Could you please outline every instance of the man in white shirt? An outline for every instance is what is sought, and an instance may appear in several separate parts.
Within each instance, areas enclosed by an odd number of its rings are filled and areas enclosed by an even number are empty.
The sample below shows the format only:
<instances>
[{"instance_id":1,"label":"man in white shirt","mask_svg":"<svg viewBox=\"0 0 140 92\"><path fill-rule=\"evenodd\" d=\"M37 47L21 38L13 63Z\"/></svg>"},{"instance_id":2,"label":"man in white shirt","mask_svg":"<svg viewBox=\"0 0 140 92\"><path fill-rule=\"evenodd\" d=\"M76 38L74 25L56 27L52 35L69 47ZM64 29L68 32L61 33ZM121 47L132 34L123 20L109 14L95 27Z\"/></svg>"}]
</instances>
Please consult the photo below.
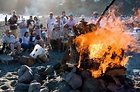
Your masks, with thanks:
<instances>
[{"instance_id":1,"label":"man in white shirt","mask_svg":"<svg viewBox=\"0 0 140 92\"><path fill-rule=\"evenodd\" d=\"M48 32L47 39L48 37L48 44L50 44L50 36L54 26L55 20L55 18L53 18L53 14L54 13L50 12L50 16L49 17L46 21Z\"/></svg>"},{"instance_id":2,"label":"man in white shirt","mask_svg":"<svg viewBox=\"0 0 140 92\"><path fill-rule=\"evenodd\" d=\"M15 51L14 48L17 47L18 54L20 54L21 46L21 44L17 41L16 40L15 36L11 34L11 31L7 29L5 32L5 34L2 38L2 42L6 44L12 51L12 55L15 55Z\"/></svg>"}]
</instances>

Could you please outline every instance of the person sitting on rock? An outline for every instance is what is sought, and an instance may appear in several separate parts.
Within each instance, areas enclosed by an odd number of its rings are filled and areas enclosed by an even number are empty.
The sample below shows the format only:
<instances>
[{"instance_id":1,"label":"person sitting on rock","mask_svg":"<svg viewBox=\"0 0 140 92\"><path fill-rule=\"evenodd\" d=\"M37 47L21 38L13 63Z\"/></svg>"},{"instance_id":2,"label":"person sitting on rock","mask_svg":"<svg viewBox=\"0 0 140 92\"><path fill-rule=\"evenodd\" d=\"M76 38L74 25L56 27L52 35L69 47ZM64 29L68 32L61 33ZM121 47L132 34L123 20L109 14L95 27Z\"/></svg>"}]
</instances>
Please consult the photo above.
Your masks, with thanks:
<instances>
[{"instance_id":1,"label":"person sitting on rock","mask_svg":"<svg viewBox=\"0 0 140 92\"><path fill-rule=\"evenodd\" d=\"M25 51L32 49L34 46L34 44L33 43L29 43L30 37L28 32L25 32L23 37L22 38L22 42L21 46L24 50Z\"/></svg>"},{"instance_id":2,"label":"person sitting on rock","mask_svg":"<svg viewBox=\"0 0 140 92\"><path fill-rule=\"evenodd\" d=\"M15 49L13 48L17 48L17 50L18 54L22 53L20 52L21 48L21 44L17 41L14 35L12 35L10 30L8 28L5 32L5 34L2 38L2 43L6 44L12 51L11 55L14 56L15 56Z\"/></svg>"},{"instance_id":3,"label":"person sitting on rock","mask_svg":"<svg viewBox=\"0 0 140 92\"><path fill-rule=\"evenodd\" d=\"M30 37L29 43L31 43L35 45L38 44L43 47L41 48L44 48L44 43L42 39L39 35L36 35L38 34L34 31Z\"/></svg>"}]
</instances>

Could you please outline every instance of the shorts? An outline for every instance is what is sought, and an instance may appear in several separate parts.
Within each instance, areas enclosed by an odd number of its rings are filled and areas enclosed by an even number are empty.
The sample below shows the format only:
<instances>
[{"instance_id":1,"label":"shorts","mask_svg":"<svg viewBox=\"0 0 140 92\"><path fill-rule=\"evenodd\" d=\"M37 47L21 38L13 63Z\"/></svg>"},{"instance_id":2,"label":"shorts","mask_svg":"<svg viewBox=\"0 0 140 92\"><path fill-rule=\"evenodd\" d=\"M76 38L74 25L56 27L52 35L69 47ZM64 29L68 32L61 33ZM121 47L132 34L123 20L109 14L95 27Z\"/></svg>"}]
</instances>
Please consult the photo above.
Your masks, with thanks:
<instances>
[{"instance_id":1,"label":"shorts","mask_svg":"<svg viewBox=\"0 0 140 92\"><path fill-rule=\"evenodd\" d=\"M17 29L13 30L11 30L11 33L16 37L18 37Z\"/></svg>"}]
</instances>

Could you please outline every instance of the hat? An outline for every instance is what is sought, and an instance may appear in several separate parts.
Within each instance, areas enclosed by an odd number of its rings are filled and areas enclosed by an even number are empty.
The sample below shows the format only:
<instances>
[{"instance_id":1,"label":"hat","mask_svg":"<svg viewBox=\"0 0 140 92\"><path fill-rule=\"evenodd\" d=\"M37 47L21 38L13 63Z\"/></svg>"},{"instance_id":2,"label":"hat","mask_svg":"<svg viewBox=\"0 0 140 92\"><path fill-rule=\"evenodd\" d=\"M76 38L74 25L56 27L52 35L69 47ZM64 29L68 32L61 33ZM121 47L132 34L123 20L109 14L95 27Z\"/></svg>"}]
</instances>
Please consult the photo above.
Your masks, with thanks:
<instances>
[{"instance_id":1,"label":"hat","mask_svg":"<svg viewBox=\"0 0 140 92\"><path fill-rule=\"evenodd\" d=\"M25 18L22 18L22 20L25 20Z\"/></svg>"},{"instance_id":2,"label":"hat","mask_svg":"<svg viewBox=\"0 0 140 92\"><path fill-rule=\"evenodd\" d=\"M95 11L93 12L94 16L95 14L98 15L98 13L99 12Z\"/></svg>"},{"instance_id":3,"label":"hat","mask_svg":"<svg viewBox=\"0 0 140 92\"><path fill-rule=\"evenodd\" d=\"M81 19L85 19L85 15L82 14L80 17Z\"/></svg>"},{"instance_id":4,"label":"hat","mask_svg":"<svg viewBox=\"0 0 140 92\"><path fill-rule=\"evenodd\" d=\"M53 12L50 12L50 15L53 15Z\"/></svg>"},{"instance_id":5,"label":"hat","mask_svg":"<svg viewBox=\"0 0 140 92\"><path fill-rule=\"evenodd\" d=\"M73 18L73 14L71 13L70 12L69 17L72 16Z\"/></svg>"},{"instance_id":6,"label":"hat","mask_svg":"<svg viewBox=\"0 0 140 92\"><path fill-rule=\"evenodd\" d=\"M56 19L60 19L60 16L56 16Z\"/></svg>"},{"instance_id":7,"label":"hat","mask_svg":"<svg viewBox=\"0 0 140 92\"><path fill-rule=\"evenodd\" d=\"M6 28L5 33L11 33L11 32L8 28L7 30Z\"/></svg>"}]
</instances>

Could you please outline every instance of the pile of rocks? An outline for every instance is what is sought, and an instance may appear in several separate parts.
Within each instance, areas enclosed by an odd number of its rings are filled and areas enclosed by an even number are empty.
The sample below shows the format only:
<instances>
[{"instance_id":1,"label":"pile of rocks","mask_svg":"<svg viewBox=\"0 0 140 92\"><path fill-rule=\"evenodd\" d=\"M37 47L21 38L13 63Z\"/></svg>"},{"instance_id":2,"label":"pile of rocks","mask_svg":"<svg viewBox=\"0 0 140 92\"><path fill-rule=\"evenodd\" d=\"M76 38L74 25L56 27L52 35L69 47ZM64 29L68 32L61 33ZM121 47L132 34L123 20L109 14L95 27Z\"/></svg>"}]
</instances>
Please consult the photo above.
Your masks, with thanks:
<instances>
[{"instance_id":1,"label":"pile of rocks","mask_svg":"<svg viewBox=\"0 0 140 92\"><path fill-rule=\"evenodd\" d=\"M90 72L86 70L80 70L76 68L74 68L68 69L71 71L64 71L60 73L56 72L55 69L59 69L58 68L51 66L46 67L42 66L34 67L29 67L25 65L22 65L18 72L18 82L15 87L15 92L19 92L17 91L24 92L137 92L136 88L135 90L134 87L134 86L131 80L130 80L124 76L120 76L115 78L110 76L106 76L96 79L92 77ZM117 78L118 80L115 79ZM59 67L58 65L57 67Z\"/></svg>"}]
</instances>

